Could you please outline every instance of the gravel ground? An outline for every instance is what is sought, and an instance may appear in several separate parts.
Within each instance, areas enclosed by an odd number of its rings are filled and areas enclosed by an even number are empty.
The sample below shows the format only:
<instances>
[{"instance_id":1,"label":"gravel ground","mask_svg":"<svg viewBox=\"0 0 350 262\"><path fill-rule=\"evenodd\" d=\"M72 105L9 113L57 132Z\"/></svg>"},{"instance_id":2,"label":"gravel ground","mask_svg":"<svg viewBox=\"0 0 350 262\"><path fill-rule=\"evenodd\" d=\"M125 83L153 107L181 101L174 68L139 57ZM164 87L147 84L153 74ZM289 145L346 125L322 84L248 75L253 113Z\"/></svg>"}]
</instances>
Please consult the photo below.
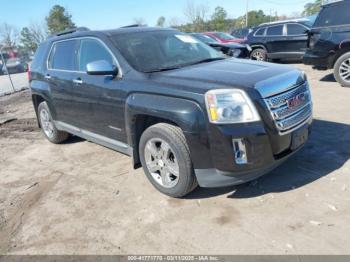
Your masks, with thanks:
<instances>
[{"instance_id":1,"label":"gravel ground","mask_svg":"<svg viewBox=\"0 0 350 262\"><path fill-rule=\"evenodd\" d=\"M45 140L37 126L29 92L24 91L0 99L0 254L219 254L350 254L350 244L350 171L350 102L350 89L340 87L329 72L319 72L302 65L292 65L306 71L310 80L314 102L315 118L313 133L306 147L283 165L269 174L249 184L221 189L198 189L185 199L172 199L158 193L150 184L141 170L133 170L130 158L105 148L77 138L70 139L66 144L54 145Z\"/></svg>"}]
</instances>

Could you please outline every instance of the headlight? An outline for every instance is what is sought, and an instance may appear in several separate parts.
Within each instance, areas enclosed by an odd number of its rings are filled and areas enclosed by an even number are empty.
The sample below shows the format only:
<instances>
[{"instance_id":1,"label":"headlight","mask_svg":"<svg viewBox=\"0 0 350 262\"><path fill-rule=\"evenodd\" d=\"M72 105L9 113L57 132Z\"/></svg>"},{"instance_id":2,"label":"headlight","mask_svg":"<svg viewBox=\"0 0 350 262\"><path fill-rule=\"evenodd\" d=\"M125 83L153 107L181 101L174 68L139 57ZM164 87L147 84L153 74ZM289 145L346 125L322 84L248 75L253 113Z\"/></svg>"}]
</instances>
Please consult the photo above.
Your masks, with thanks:
<instances>
[{"instance_id":1,"label":"headlight","mask_svg":"<svg viewBox=\"0 0 350 262\"><path fill-rule=\"evenodd\" d=\"M226 89L222 90L218 89L219 90L212 90L206 93L205 97L207 109L209 119L211 123L223 124L238 123L243 123L259 121L260 117L255 107L250 99L244 91L236 89Z\"/></svg>"}]
</instances>

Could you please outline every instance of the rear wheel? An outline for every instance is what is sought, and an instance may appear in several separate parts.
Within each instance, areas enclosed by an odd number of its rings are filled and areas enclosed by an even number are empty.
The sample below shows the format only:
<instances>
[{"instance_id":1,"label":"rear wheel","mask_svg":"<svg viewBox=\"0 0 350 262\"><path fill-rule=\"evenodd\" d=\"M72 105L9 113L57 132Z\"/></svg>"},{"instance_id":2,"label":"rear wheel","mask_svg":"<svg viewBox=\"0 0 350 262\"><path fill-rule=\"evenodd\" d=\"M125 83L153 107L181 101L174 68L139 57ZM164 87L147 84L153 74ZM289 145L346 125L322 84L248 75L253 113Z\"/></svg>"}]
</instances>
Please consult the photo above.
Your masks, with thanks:
<instances>
[{"instance_id":1,"label":"rear wheel","mask_svg":"<svg viewBox=\"0 0 350 262\"><path fill-rule=\"evenodd\" d=\"M197 187L197 183L191 161L188 147L183 133L180 128L169 124L162 123L149 127L142 135L140 141L139 150L141 162L146 176L156 189L165 194L172 197L183 197L192 191Z\"/></svg>"},{"instance_id":2,"label":"rear wheel","mask_svg":"<svg viewBox=\"0 0 350 262\"><path fill-rule=\"evenodd\" d=\"M256 48L258 49L254 49L251 53L250 57L252 60L263 61L267 61L267 54L266 50L265 50L261 48Z\"/></svg>"},{"instance_id":3,"label":"rear wheel","mask_svg":"<svg viewBox=\"0 0 350 262\"><path fill-rule=\"evenodd\" d=\"M338 59L335 64L334 69L334 75L338 83L345 87L350 87L350 51L339 58Z\"/></svg>"},{"instance_id":4,"label":"rear wheel","mask_svg":"<svg viewBox=\"0 0 350 262\"><path fill-rule=\"evenodd\" d=\"M60 131L56 128L53 120L48 106L46 102L43 102L39 104L38 109L38 114L41 128L46 138L51 142L57 144L61 143L68 139L69 135L68 133L61 131Z\"/></svg>"}]
</instances>

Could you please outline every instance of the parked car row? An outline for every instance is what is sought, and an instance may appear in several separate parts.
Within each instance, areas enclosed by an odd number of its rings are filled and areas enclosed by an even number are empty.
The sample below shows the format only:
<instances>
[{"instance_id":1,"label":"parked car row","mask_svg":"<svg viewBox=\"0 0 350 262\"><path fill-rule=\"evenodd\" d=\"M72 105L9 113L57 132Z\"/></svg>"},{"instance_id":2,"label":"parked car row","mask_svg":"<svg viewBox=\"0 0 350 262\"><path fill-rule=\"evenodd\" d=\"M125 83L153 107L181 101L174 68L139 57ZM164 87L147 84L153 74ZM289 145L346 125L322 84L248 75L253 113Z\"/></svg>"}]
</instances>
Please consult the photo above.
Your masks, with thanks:
<instances>
[{"instance_id":1,"label":"parked car row","mask_svg":"<svg viewBox=\"0 0 350 262\"><path fill-rule=\"evenodd\" d=\"M212 38L205 34L197 33L193 33L192 36L198 40L201 41L217 50L225 54L225 55L237 58L249 58L250 54L252 50L250 46L246 44L242 44L231 42L233 43L223 43L216 40Z\"/></svg>"},{"instance_id":2,"label":"parked car row","mask_svg":"<svg viewBox=\"0 0 350 262\"><path fill-rule=\"evenodd\" d=\"M350 87L350 8L350 0L345 0L343 1L335 2L324 6L319 14L313 27L308 33L307 51L303 59L304 63L308 65L312 65L315 69L323 70L330 69L334 69L334 77L343 87Z\"/></svg>"},{"instance_id":3,"label":"parked car row","mask_svg":"<svg viewBox=\"0 0 350 262\"><path fill-rule=\"evenodd\" d=\"M262 24L252 30L246 37L246 42L253 49L250 55L250 59L261 61L296 60L301 61L308 65L311 65L320 70L333 69L335 78L342 86L350 87L350 0L343 0L324 5L316 19L310 18L299 19L275 22Z\"/></svg>"},{"instance_id":4,"label":"parked car row","mask_svg":"<svg viewBox=\"0 0 350 262\"><path fill-rule=\"evenodd\" d=\"M28 64L24 59L18 58L10 58L6 60L5 65L4 65L2 61L0 64L0 75L9 74L21 73L29 71L28 70Z\"/></svg>"}]
</instances>

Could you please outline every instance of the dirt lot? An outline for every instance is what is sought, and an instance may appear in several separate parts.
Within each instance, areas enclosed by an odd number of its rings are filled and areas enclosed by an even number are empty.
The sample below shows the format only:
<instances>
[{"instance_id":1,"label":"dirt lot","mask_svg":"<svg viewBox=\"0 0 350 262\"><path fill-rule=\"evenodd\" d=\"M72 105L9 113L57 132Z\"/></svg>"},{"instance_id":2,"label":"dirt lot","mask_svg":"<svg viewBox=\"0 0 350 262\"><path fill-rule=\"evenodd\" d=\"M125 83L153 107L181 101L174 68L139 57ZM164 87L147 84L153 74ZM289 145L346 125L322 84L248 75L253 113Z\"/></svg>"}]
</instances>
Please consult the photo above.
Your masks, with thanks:
<instances>
[{"instance_id":1,"label":"dirt lot","mask_svg":"<svg viewBox=\"0 0 350 262\"><path fill-rule=\"evenodd\" d=\"M0 98L0 137L0 254L202 254L350 254L350 93L350 89L341 88L327 72L318 72L301 65L294 65L308 72L314 100L315 119L312 137L306 147L297 155L272 173L250 184L222 189L199 189L185 199L179 200L169 198L158 193L149 183L141 170L132 170L130 158L100 146L75 138L62 145L54 145L45 140L36 126L30 97L27 91Z\"/></svg>"}]
</instances>

